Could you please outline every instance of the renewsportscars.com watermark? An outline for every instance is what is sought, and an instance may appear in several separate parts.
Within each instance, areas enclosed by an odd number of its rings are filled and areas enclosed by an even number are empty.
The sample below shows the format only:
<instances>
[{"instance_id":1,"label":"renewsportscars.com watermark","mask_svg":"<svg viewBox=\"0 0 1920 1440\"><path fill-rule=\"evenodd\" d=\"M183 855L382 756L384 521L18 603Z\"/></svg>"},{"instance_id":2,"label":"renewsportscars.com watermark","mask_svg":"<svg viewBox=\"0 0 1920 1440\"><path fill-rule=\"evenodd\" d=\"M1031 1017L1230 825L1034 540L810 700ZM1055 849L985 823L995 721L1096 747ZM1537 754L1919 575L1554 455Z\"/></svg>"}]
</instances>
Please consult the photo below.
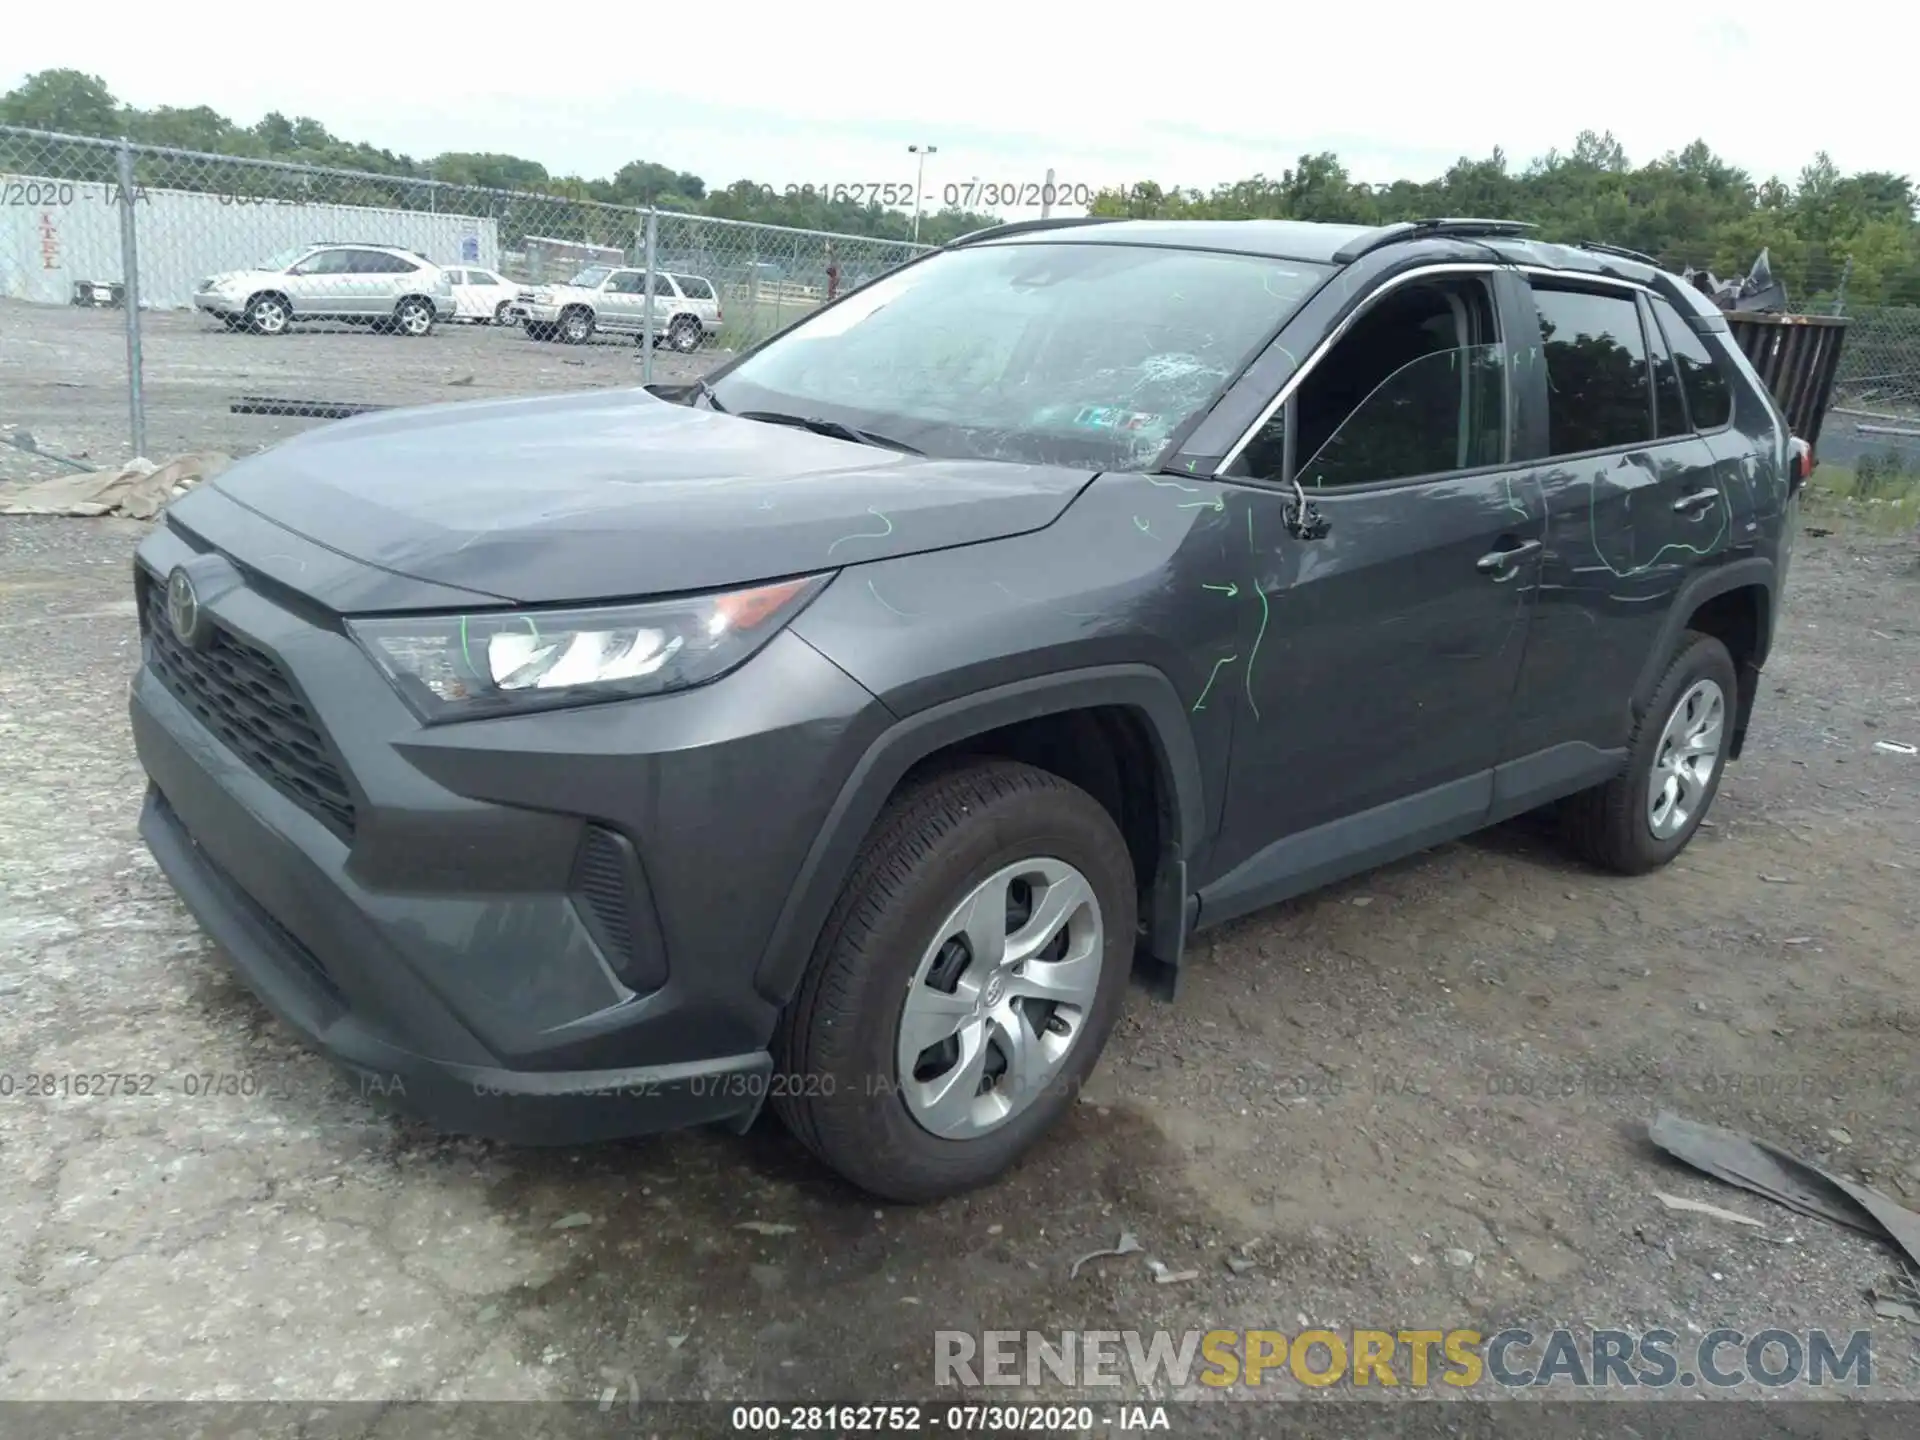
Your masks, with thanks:
<instances>
[{"instance_id":1,"label":"renewsportscars.com watermark","mask_svg":"<svg viewBox=\"0 0 1920 1440\"><path fill-rule=\"evenodd\" d=\"M935 1331L934 1380L937 1387L1023 1386L1254 1387L1292 1382L1314 1388L1470 1390L1483 1394L1517 1390L1716 1390L1743 1386L1865 1389L1872 1384L1872 1332L1720 1328L1692 1337L1667 1329L1530 1330L1516 1327L1489 1333L1468 1329L1350 1329L1159 1331Z\"/></svg>"}]
</instances>

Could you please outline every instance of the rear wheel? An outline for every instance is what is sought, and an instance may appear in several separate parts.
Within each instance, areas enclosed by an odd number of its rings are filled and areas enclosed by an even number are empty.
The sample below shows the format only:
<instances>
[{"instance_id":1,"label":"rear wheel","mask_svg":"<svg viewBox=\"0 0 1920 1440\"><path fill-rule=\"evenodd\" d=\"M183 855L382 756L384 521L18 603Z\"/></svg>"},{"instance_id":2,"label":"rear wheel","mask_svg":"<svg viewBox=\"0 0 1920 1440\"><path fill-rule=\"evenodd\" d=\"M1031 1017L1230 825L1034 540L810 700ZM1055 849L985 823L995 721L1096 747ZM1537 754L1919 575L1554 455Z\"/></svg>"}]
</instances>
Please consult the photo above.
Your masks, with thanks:
<instances>
[{"instance_id":1,"label":"rear wheel","mask_svg":"<svg viewBox=\"0 0 1920 1440\"><path fill-rule=\"evenodd\" d=\"M1643 874L1669 863L1691 841L1715 798L1723 770L1738 694L1736 670L1724 643L1712 636L1690 631L1684 635L1630 741L1627 768L1613 780L1572 797L1563 808L1563 824L1574 847L1595 864L1622 874Z\"/></svg>"},{"instance_id":2,"label":"rear wheel","mask_svg":"<svg viewBox=\"0 0 1920 1440\"><path fill-rule=\"evenodd\" d=\"M418 297L408 297L399 302L392 318L391 329L402 335L415 338L424 337L432 331L436 317L432 303Z\"/></svg>"},{"instance_id":3,"label":"rear wheel","mask_svg":"<svg viewBox=\"0 0 1920 1440\"><path fill-rule=\"evenodd\" d=\"M1046 771L996 759L933 775L896 795L875 826L820 937L811 966L776 1035L776 1110L793 1133L830 1167L877 1197L924 1202L990 1181L1036 1143L1071 1104L1102 1051L1120 1008L1135 939L1135 883L1127 845L1106 810L1087 793Z\"/></svg>"},{"instance_id":4,"label":"rear wheel","mask_svg":"<svg viewBox=\"0 0 1920 1440\"><path fill-rule=\"evenodd\" d=\"M671 348L680 353L690 353L699 347L704 333L699 320L688 316L675 317L669 328L668 338Z\"/></svg>"},{"instance_id":5,"label":"rear wheel","mask_svg":"<svg viewBox=\"0 0 1920 1440\"><path fill-rule=\"evenodd\" d=\"M243 319L245 326L254 333L264 335L284 334L291 322L292 312L287 300L278 295L267 294L253 297L247 305Z\"/></svg>"},{"instance_id":6,"label":"rear wheel","mask_svg":"<svg viewBox=\"0 0 1920 1440\"><path fill-rule=\"evenodd\" d=\"M510 301L502 301L495 308L493 319L496 326L509 327L515 323Z\"/></svg>"}]
</instances>

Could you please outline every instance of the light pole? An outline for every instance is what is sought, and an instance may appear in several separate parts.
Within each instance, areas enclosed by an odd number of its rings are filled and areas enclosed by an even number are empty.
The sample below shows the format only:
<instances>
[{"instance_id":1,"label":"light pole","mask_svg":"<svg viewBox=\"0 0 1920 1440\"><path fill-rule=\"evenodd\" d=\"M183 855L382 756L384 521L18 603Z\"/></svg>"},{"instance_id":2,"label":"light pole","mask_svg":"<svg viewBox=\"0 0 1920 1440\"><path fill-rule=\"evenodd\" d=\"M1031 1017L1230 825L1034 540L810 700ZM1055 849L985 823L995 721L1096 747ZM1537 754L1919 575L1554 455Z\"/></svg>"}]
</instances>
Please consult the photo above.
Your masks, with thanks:
<instances>
[{"instance_id":1,"label":"light pole","mask_svg":"<svg viewBox=\"0 0 1920 1440\"><path fill-rule=\"evenodd\" d=\"M916 187L912 231L912 239L917 245L920 227L926 157L937 152L938 146L912 144L907 147L910 153L918 156Z\"/></svg>"}]
</instances>

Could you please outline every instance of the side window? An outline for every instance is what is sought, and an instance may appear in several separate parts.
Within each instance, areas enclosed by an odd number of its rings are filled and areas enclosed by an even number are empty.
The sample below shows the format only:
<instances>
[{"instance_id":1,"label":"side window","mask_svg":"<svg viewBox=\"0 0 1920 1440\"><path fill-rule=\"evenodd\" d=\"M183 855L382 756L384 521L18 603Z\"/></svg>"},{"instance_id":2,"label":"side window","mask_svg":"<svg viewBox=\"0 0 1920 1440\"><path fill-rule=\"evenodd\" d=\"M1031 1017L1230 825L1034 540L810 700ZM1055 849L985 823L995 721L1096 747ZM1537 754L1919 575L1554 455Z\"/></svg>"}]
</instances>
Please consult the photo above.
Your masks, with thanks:
<instances>
[{"instance_id":1,"label":"side window","mask_svg":"<svg viewBox=\"0 0 1920 1440\"><path fill-rule=\"evenodd\" d=\"M335 275L347 273L352 252L340 250L328 250L315 253L295 266L291 273L298 275Z\"/></svg>"},{"instance_id":2,"label":"side window","mask_svg":"<svg viewBox=\"0 0 1920 1440\"><path fill-rule=\"evenodd\" d=\"M507 283L500 277L491 272L482 270L469 271L470 283L491 286L503 286Z\"/></svg>"},{"instance_id":3,"label":"side window","mask_svg":"<svg viewBox=\"0 0 1920 1440\"><path fill-rule=\"evenodd\" d=\"M1506 434L1505 360L1490 292L1479 280L1415 281L1391 290L1371 305L1303 379L1294 394L1249 446L1241 467L1248 475L1284 479L1288 431L1293 432L1294 476L1304 486L1324 489L1435 475L1498 463L1504 458Z\"/></svg>"},{"instance_id":4,"label":"side window","mask_svg":"<svg viewBox=\"0 0 1920 1440\"><path fill-rule=\"evenodd\" d=\"M695 300L710 300L714 298L712 289L706 281L698 277L676 277L680 288L687 298Z\"/></svg>"},{"instance_id":5,"label":"side window","mask_svg":"<svg viewBox=\"0 0 1920 1440\"><path fill-rule=\"evenodd\" d=\"M1715 429L1727 423L1732 418L1732 393L1725 374L1706 343L1667 301L1656 298L1653 302L1655 315L1671 349L1690 408L1694 426L1702 431Z\"/></svg>"},{"instance_id":6,"label":"side window","mask_svg":"<svg viewBox=\"0 0 1920 1440\"><path fill-rule=\"evenodd\" d=\"M652 293L656 296L669 299L677 298L676 292L671 276L663 272L656 272L653 278L653 289Z\"/></svg>"},{"instance_id":7,"label":"side window","mask_svg":"<svg viewBox=\"0 0 1920 1440\"><path fill-rule=\"evenodd\" d=\"M1548 392L1549 454L1560 456L1650 441L1653 435L1652 385L1637 305L1633 295L1550 287L1537 283L1533 287L1542 332Z\"/></svg>"},{"instance_id":8,"label":"side window","mask_svg":"<svg viewBox=\"0 0 1920 1440\"><path fill-rule=\"evenodd\" d=\"M1683 436L1691 433L1683 400L1681 381L1671 353L1657 326L1651 326L1647 331L1653 366L1656 437L1662 439Z\"/></svg>"},{"instance_id":9,"label":"side window","mask_svg":"<svg viewBox=\"0 0 1920 1440\"><path fill-rule=\"evenodd\" d=\"M468 272L458 269L447 269L445 273L450 284L457 286L469 284Z\"/></svg>"},{"instance_id":10,"label":"side window","mask_svg":"<svg viewBox=\"0 0 1920 1440\"><path fill-rule=\"evenodd\" d=\"M645 277L641 272L621 271L610 276L603 287L608 294L640 294Z\"/></svg>"}]
</instances>

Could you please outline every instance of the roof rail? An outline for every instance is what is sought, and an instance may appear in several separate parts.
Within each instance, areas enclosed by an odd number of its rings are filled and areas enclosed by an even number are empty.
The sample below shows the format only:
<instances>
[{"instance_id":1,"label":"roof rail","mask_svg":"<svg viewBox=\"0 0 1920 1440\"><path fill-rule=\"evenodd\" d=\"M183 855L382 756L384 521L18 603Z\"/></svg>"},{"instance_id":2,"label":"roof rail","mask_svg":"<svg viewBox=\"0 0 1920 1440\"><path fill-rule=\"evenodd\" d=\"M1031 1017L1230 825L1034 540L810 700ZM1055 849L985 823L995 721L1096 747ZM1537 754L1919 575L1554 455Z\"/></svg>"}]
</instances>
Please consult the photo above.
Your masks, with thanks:
<instances>
[{"instance_id":1,"label":"roof rail","mask_svg":"<svg viewBox=\"0 0 1920 1440\"><path fill-rule=\"evenodd\" d=\"M1349 263L1378 248L1403 241L1440 236L1474 237L1479 236L1499 236L1520 237L1538 228L1530 223L1511 220L1439 217L1400 222L1375 228L1343 246L1332 258L1338 263Z\"/></svg>"},{"instance_id":2,"label":"roof rail","mask_svg":"<svg viewBox=\"0 0 1920 1440\"><path fill-rule=\"evenodd\" d=\"M949 241L943 248L954 248L985 240L1032 232L1112 222L1116 217L1090 216L1047 218L1009 222L968 233Z\"/></svg>"},{"instance_id":3,"label":"roof rail","mask_svg":"<svg viewBox=\"0 0 1920 1440\"><path fill-rule=\"evenodd\" d=\"M1639 262L1657 269L1664 268L1659 260L1647 254L1624 247L1601 242L1583 240L1575 243L1572 248L1583 249Z\"/></svg>"}]
</instances>

